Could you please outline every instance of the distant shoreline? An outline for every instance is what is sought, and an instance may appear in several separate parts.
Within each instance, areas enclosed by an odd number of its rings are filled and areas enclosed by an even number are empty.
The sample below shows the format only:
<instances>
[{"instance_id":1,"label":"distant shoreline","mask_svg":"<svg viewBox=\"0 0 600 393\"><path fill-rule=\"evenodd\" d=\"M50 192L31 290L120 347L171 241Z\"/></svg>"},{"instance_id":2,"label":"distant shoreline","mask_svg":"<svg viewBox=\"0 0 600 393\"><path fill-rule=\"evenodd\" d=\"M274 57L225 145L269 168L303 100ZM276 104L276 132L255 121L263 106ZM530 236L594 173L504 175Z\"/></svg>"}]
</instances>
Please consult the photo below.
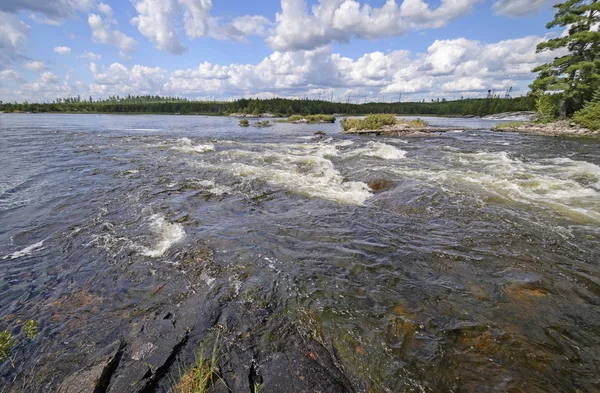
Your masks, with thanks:
<instances>
[{"instance_id":1,"label":"distant shoreline","mask_svg":"<svg viewBox=\"0 0 600 393\"><path fill-rule=\"evenodd\" d=\"M218 114L212 113L185 113L187 114L175 113L147 112L129 112L125 113L121 112L93 112L63 111L33 112L28 112L16 111L14 112L0 112L0 114L14 114L23 115L28 114L33 115L56 114L85 115L153 115L176 116L194 116L217 117L231 117L231 115L227 113ZM465 119L474 118L485 119L482 117L467 115L447 114L449 115L435 114L393 114L399 117L429 117L448 118ZM268 116L250 117L247 118L258 119L285 119L287 116ZM362 114L340 114L336 117L340 118L347 117L359 117L366 116L370 113L366 113ZM289 122L289 124L294 124L293 122ZM319 123L311 123L315 125Z\"/></svg>"}]
</instances>

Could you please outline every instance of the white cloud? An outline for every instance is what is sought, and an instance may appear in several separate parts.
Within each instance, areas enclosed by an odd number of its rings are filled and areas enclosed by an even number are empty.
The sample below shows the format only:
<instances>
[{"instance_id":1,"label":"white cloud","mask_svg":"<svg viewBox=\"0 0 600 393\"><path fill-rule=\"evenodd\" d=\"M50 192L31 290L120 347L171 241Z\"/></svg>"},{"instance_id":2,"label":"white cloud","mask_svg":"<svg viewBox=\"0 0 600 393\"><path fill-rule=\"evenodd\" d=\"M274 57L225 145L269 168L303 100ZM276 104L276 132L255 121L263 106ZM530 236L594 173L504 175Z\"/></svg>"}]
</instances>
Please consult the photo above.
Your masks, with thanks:
<instances>
[{"instance_id":1,"label":"white cloud","mask_svg":"<svg viewBox=\"0 0 600 393\"><path fill-rule=\"evenodd\" d=\"M94 82L90 87L90 94L97 96L102 96L114 94L127 95L127 94L152 95L161 94L163 91L163 86L167 79L165 75L166 71L158 67L153 68L137 65L132 66L130 69L118 63L113 63L110 67L101 70L96 64L92 62L90 68L94 76Z\"/></svg>"},{"instance_id":2,"label":"white cloud","mask_svg":"<svg viewBox=\"0 0 600 393\"><path fill-rule=\"evenodd\" d=\"M166 51L172 54L183 54L187 49L180 42L178 37L173 27L173 20L179 11L174 0L138 0L134 4L139 16L132 19L131 23L138 28L141 34L148 38L155 45L157 49ZM186 12L185 16L186 20L186 31L191 28L191 14ZM196 30L202 29L198 23Z\"/></svg>"},{"instance_id":3,"label":"white cloud","mask_svg":"<svg viewBox=\"0 0 600 393\"><path fill-rule=\"evenodd\" d=\"M44 72L40 77L39 81L44 84L53 84L58 83L59 80L57 76L54 74L50 72Z\"/></svg>"},{"instance_id":4,"label":"white cloud","mask_svg":"<svg viewBox=\"0 0 600 393\"><path fill-rule=\"evenodd\" d=\"M273 24L263 16L253 16L249 15L235 18L229 23L225 23L219 18L211 16L212 0L133 0L138 15L131 20L132 24L160 50L177 55L184 53L187 49L181 42L175 27L183 23L183 30L188 38L193 39L208 37L221 40L234 40L246 43L248 35L263 36L267 34L267 28Z\"/></svg>"},{"instance_id":5,"label":"white cloud","mask_svg":"<svg viewBox=\"0 0 600 393\"><path fill-rule=\"evenodd\" d=\"M558 2L555 0L498 0L492 6L495 14L513 17L517 17L534 14L536 13L546 6Z\"/></svg>"},{"instance_id":6,"label":"white cloud","mask_svg":"<svg viewBox=\"0 0 600 393\"><path fill-rule=\"evenodd\" d=\"M78 57L93 61L97 61L101 59L102 57L102 56L89 51L87 51Z\"/></svg>"},{"instance_id":7,"label":"white cloud","mask_svg":"<svg viewBox=\"0 0 600 393\"><path fill-rule=\"evenodd\" d=\"M55 52L61 55L66 55L71 53L71 48L63 46L59 46L54 48L54 52Z\"/></svg>"},{"instance_id":8,"label":"white cloud","mask_svg":"<svg viewBox=\"0 0 600 393\"><path fill-rule=\"evenodd\" d=\"M317 4L313 5L310 13L307 12L306 0L281 0L282 12L277 14L275 33L267 38L267 42L274 50L309 50L326 45L334 41L341 42L348 42L353 38L373 39L383 36L397 36L402 35L410 28L436 28L445 26L451 21L468 13L478 0L442 0L438 8L432 10L429 5L422 0L406 0L399 6L395 0L386 0L385 4L379 8L353 0L320 0Z\"/></svg>"},{"instance_id":9,"label":"white cloud","mask_svg":"<svg viewBox=\"0 0 600 393\"><path fill-rule=\"evenodd\" d=\"M21 47L28 38L30 26L18 20L12 15L0 11L0 69L4 68L21 58Z\"/></svg>"},{"instance_id":10,"label":"white cloud","mask_svg":"<svg viewBox=\"0 0 600 393\"><path fill-rule=\"evenodd\" d=\"M90 9L94 4L95 0L2 0L0 3L0 11L16 14L22 11L30 11L39 14L44 15L45 19L35 17L36 21L47 23L56 24L74 16L76 10L84 11Z\"/></svg>"},{"instance_id":11,"label":"white cloud","mask_svg":"<svg viewBox=\"0 0 600 393\"><path fill-rule=\"evenodd\" d=\"M0 80L18 80L21 78L19 73L11 69L7 69L9 70L0 71Z\"/></svg>"},{"instance_id":12,"label":"white cloud","mask_svg":"<svg viewBox=\"0 0 600 393\"><path fill-rule=\"evenodd\" d=\"M211 22L210 11L212 7L212 0L178 0L184 11L184 16L183 18L186 35L191 38L199 38L208 35Z\"/></svg>"},{"instance_id":13,"label":"white cloud","mask_svg":"<svg viewBox=\"0 0 600 393\"><path fill-rule=\"evenodd\" d=\"M109 20L112 20L113 18L113 12L112 8L108 5L104 3L99 3L97 6L98 10L104 14Z\"/></svg>"},{"instance_id":14,"label":"white cloud","mask_svg":"<svg viewBox=\"0 0 600 393\"><path fill-rule=\"evenodd\" d=\"M234 19L230 24L245 35L262 36L266 36L268 33L267 29L274 24L263 16L255 16L245 15L247 16L238 17Z\"/></svg>"},{"instance_id":15,"label":"white cloud","mask_svg":"<svg viewBox=\"0 0 600 393\"><path fill-rule=\"evenodd\" d=\"M395 101L400 93L409 99L467 96L485 96L490 89L501 92L511 86L518 91L523 91L534 76L530 71L536 66L560 56L562 52L548 52L536 53L535 48L545 38L534 36L488 43L463 38L434 41L425 52L416 53L405 50L397 50L386 53L375 51L354 59L331 52L331 46L324 46L313 50L277 51L256 64L233 64L223 65L204 62L193 68L170 71L138 65L128 66L116 63L104 68L91 61L90 67L94 82L88 86L81 81L74 82L69 72L62 83L57 76L45 71L36 82L22 85L22 94L24 98L39 100L73 93L98 97L133 94L174 95L192 98L217 99L236 97L268 97L281 96L327 98L333 93L337 100L349 95L359 100L392 97ZM15 75L6 71L6 77Z\"/></svg>"},{"instance_id":16,"label":"white cloud","mask_svg":"<svg viewBox=\"0 0 600 393\"><path fill-rule=\"evenodd\" d=\"M30 71L34 72L38 72L45 71L46 69L44 62L40 61L32 61L25 64L24 67L25 68Z\"/></svg>"},{"instance_id":17,"label":"white cloud","mask_svg":"<svg viewBox=\"0 0 600 393\"><path fill-rule=\"evenodd\" d=\"M129 68L117 62L102 70L92 62L90 69L94 75L94 83L90 88L94 96L110 95L145 94L177 95L195 98L223 98L249 96L271 97L276 96L305 96L310 93L313 99L320 94L328 97L334 91L337 99L347 94L364 97L405 94L414 97L484 96L490 88L501 92L511 86L517 90L532 79L531 69L543 62L551 61L558 53L547 52L536 54L535 47L544 38L532 36L489 44L462 38L453 40L442 40L433 42L425 53L414 53L404 50L393 51L388 53L374 52L366 54L355 60L332 52L329 46L307 51L275 52L257 64L239 64L221 65L205 62L194 68L174 71L170 73L160 68L152 68L136 65Z\"/></svg>"},{"instance_id":18,"label":"white cloud","mask_svg":"<svg viewBox=\"0 0 600 393\"><path fill-rule=\"evenodd\" d=\"M92 31L92 38L94 42L113 45L119 49L119 56L123 58L128 58L135 52L136 42L134 39L117 30L112 30L107 22L106 24L99 15L91 13L88 17L88 23Z\"/></svg>"}]
</instances>

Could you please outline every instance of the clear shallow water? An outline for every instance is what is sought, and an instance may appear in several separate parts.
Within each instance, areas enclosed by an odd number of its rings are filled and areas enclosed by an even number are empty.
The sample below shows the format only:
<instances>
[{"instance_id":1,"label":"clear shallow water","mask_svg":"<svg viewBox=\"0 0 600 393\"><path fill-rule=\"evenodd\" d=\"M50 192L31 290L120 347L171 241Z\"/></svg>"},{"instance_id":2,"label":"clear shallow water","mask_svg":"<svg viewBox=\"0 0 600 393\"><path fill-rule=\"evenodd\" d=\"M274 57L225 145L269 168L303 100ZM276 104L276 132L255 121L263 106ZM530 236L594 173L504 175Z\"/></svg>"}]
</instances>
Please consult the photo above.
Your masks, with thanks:
<instances>
[{"instance_id":1,"label":"clear shallow water","mask_svg":"<svg viewBox=\"0 0 600 393\"><path fill-rule=\"evenodd\" d=\"M186 289L168 286L188 274L187 259L192 251L211 250L216 268L206 269L199 274L206 288L233 287L233 301L267 294L310 336L332 348L348 372L372 391L598 391L600 355L600 163L597 141L533 137L488 131L495 122L478 119L428 119L432 124L457 126L457 131L430 137L382 138L372 139L338 135L339 125L279 125L263 129L238 127L236 119L175 116L45 115L0 115L0 331L30 317L41 321L41 337L24 348L29 355L25 367L39 359L40 378L49 390L76 368L79 355L109 342L150 306L155 292L178 293ZM387 178L392 186L385 192L372 191L367 182ZM316 130L324 130L330 138L312 142ZM5 377L12 375L7 363L0 370Z\"/></svg>"}]
</instances>

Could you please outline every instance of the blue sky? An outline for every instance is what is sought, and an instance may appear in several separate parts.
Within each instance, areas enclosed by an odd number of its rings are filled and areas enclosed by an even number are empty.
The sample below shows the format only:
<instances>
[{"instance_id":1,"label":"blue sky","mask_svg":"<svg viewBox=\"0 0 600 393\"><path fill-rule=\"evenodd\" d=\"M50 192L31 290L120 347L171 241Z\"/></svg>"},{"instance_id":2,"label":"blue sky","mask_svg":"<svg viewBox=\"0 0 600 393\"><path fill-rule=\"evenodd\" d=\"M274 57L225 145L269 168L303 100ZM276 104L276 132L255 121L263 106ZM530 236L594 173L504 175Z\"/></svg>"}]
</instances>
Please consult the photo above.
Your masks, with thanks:
<instances>
[{"instance_id":1,"label":"blue sky","mask_svg":"<svg viewBox=\"0 0 600 393\"><path fill-rule=\"evenodd\" d=\"M367 97L372 100L401 95L409 100L486 95L488 89L503 91L512 86L518 94L524 94L533 77L530 69L555 57L556 53L535 54L535 45L560 31L547 31L544 26L553 16L552 2L544 0L500 0L496 1L460 0L433 1L417 0L263 0L259 2L236 0L45 0L1 0L0 9L0 100L51 101L55 98L79 95L99 98L111 95L142 94L176 95L196 99L220 99L244 97L303 96Z\"/></svg>"}]
</instances>

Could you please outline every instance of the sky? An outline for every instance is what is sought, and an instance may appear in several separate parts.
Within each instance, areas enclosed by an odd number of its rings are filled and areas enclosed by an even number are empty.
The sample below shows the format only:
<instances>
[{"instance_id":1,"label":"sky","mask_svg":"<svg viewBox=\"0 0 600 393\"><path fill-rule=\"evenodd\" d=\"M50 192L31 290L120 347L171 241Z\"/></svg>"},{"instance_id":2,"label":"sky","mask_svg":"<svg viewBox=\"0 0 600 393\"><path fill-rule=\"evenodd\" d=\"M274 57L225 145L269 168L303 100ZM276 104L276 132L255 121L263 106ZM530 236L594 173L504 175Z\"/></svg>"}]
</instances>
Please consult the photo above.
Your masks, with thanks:
<instances>
[{"instance_id":1,"label":"sky","mask_svg":"<svg viewBox=\"0 0 600 393\"><path fill-rule=\"evenodd\" d=\"M552 0L213 0L0 0L0 101L50 102L56 99L77 96L97 99L111 96L156 95L216 100L281 97L366 101L407 101L486 96L489 89L503 95L512 86L514 96L526 94L535 75L531 70L561 54L550 52L536 53L537 43L564 33L560 30L547 30L544 25L553 18Z\"/></svg>"}]
</instances>

